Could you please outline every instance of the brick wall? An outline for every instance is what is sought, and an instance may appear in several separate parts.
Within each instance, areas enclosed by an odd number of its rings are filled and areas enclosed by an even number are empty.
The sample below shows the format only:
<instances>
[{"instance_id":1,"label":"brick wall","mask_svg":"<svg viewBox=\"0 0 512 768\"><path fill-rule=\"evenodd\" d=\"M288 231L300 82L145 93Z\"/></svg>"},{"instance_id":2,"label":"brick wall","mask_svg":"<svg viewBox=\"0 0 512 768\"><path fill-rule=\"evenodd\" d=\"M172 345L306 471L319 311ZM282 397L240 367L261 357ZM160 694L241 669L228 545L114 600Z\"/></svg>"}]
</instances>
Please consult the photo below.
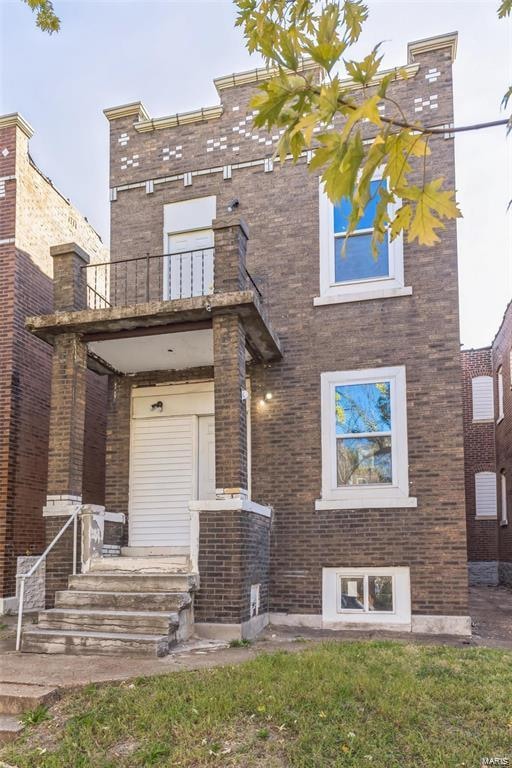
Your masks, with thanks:
<instances>
[{"instance_id":1,"label":"brick wall","mask_svg":"<svg viewBox=\"0 0 512 768\"><path fill-rule=\"evenodd\" d=\"M501 365L504 379L504 417L502 421L496 424L495 432L496 442L496 470L498 474L498 484L500 480L499 473L504 469L507 479L507 507L509 524L505 526L499 525L498 541L500 580L512 586L512 383L511 379L512 325L512 301L507 308L500 328L492 344L492 363L495 385L495 412L498 413L497 370ZM499 504L498 515L499 522L501 518L501 505L500 494L498 494Z\"/></svg>"},{"instance_id":2,"label":"brick wall","mask_svg":"<svg viewBox=\"0 0 512 768\"><path fill-rule=\"evenodd\" d=\"M161 253L164 204L212 194L217 195L217 217L236 196L250 232L247 267L264 293L271 320L285 350L283 360L272 365L249 365L252 394L252 498L274 506L275 520L272 533L270 606L273 611L320 614L321 610L321 567L404 565L411 567L413 613L456 615L467 613L466 547L458 305L456 225L448 223L439 244L432 248L405 244L405 285L413 287L412 296L316 307L312 299L319 294L319 214L318 177L308 171L304 160L265 171L264 164L232 168L231 175L207 170L270 156L276 143L271 136L252 130L248 102L254 86L245 85L222 90L223 115L217 119L139 134L133 127L136 114L111 121L111 186L117 188L111 208L112 253L114 259ZM320 374L325 371L406 365L410 493L418 498L418 509L314 510L321 491L320 413ZM418 55L419 71L410 81L394 83L391 92L412 119L417 118L415 98L427 102L437 94L436 110L427 106L421 117L439 124L452 121L451 55L447 49ZM453 140L440 136L432 139L428 175L441 175L455 187ZM204 171L185 185L181 176L146 191L145 180L163 178L195 170ZM241 123L258 136L256 140L236 132ZM262 407L258 402L266 391L273 392L273 401ZM431 69L439 73L434 83L426 76ZM182 147L169 161L168 148ZM131 165L125 159L139 156Z\"/></svg>"},{"instance_id":3,"label":"brick wall","mask_svg":"<svg viewBox=\"0 0 512 768\"><path fill-rule=\"evenodd\" d=\"M0 245L0 262L2 273L0 296L2 307L0 342L0 598L15 595L16 556L42 552L45 540L42 510L46 496L50 390L51 348L24 329L25 316L52 311L53 302L51 245L76 239L96 260L105 258L107 252L98 236L84 218L52 185L35 166L28 156L28 138L31 130L17 119L7 120L0 117L0 150L7 149L7 154L0 153L0 178L14 176L0 185L0 241L11 239L16 242ZM88 417L89 425L86 452L93 462L85 481L86 500L101 503L104 494L101 461L104 427L105 381L90 372L88 379L91 395Z\"/></svg>"},{"instance_id":4,"label":"brick wall","mask_svg":"<svg viewBox=\"0 0 512 768\"><path fill-rule=\"evenodd\" d=\"M269 611L270 518L246 511L205 511L200 512L199 565L201 585L195 599L195 620L199 622L239 624L250 619L250 601L251 585L260 583L260 614Z\"/></svg>"},{"instance_id":5,"label":"brick wall","mask_svg":"<svg viewBox=\"0 0 512 768\"><path fill-rule=\"evenodd\" d=\"M492 376L491 348L489 348L465 350L461 352L463 401L464 451L466 514L468 560L470 564L470 579L472 572L475 581L481 580L477 574L482 573L482 578L488 575L488 569L478 563L494 563L490 568L493 573L491 581L495 581L497 577L498 541L498 531L495 519L487 520L476 520L475 473L488 471L495 472L494 421L473 423L472 400L472 379L479 376Z\"/></svg>"}]
</instances>

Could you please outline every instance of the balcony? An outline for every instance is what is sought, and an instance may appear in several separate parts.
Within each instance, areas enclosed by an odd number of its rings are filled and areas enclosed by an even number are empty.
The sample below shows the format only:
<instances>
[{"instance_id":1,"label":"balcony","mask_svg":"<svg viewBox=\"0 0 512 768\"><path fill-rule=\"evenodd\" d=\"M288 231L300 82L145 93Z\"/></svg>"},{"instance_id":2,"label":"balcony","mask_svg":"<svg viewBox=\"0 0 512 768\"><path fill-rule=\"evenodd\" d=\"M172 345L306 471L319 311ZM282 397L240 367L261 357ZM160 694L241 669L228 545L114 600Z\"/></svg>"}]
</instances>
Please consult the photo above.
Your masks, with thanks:
<instances>
[{"instance_id":1,"label":"balcony","mask_svg":"<svg viewBox=\"0 0 512 768\"><path fill-rule=\"evenodd\" d=\"M35 335L53 344L57 336L66 333L77 334L88 346L91 367L99 372L118 371L122 373L169 367L171 363L168 353L173 353L172 366L177 367L208 365L213 361L212 334L213 321L216 315L238 315L244 327L248 357L253 360L268 361L281 358L280 342L272 328L262 292L246 268L246 231L244 223L220 221L214 225L215 247L170 254L147 255L90 264L88 256L74 243L53 248L55 309L54 314L27 318L26 326ZM143 361L150 346L153 351L150 361ZM160 335L160 340L149 341L148 337ZM195 358L193 346L197 341L198 346Z\"/></svg>"}]
</instances>

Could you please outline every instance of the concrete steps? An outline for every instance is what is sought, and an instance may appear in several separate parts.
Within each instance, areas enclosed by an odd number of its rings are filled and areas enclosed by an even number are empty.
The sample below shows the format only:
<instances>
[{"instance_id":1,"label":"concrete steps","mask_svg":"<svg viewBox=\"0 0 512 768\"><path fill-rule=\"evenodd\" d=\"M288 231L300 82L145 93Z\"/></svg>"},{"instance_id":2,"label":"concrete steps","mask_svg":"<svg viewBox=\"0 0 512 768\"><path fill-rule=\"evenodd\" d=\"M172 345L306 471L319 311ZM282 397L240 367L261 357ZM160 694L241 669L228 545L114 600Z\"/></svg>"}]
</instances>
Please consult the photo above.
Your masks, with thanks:
<instances>
[{"instance_id":1,"label":"concrete steps","mask_svg":"<svg viewBox=\"0 0 512 768\"><path fill-rule=\"evenodd\" d=\"M175 632L179 625L179 615L175 613L144 611L137 611L74 609L52 609L39 613L37 626L42 629L55 629L115 633L123 632L147 634L167 635Z\"/></svg>"},{"instance_id":2,"label":"concrete steps","mask_svg":"<svg viewBox=\"0 0 512 768\"><path fill-rule=\"evenodd\" d=\"M150 573L167 573L172 572L185 574L190 573L190 561L188 557L184 555L152 556L123 556L119 557L111 557L97 558L92 561L90 573L117 572Z\"/></svg>"},{"instance_id":3,"label":"concrete steps","mask_svg":"<svg viewBox=\"0 0 512 768\"><path fill-rule=\"evenodd\" d=\"M70 590L76 589L84 591L142 592L188 592L195 589L197 585L197 579L195 575L187 573L140 573L107 571L105 572L93 572L69 577L68 586Z\"/></svg>"},{"instance_id":4,"label":"concrete steps","mask_svg":"<svg viewBox=\"0 0 512 768\"><path fill-rule=\"evenodd\" d=\"M130 558L118 557L104 560L117 560L116 567L104 571L100 569L68 578L69 589L56 594L55 608L38 613L38 624L25 627L22 637L22 651L35 653L99 655L166 655L176 643L189 638L193 631L193 594L197 584L197 575L181 571L179 565L169 563L162 571L153 571L153 560L159 560L161 565L167 557ZM137 569L123 570L120 565L128 560L146 560L146 567L142 570L142 563L136 563Z\"/></svg>"},{"instance_id":5,"label":"concrete steps","mask_svg":"<svg viewBox=\"0 0 512 768\"><path fill-rule=\"evenodd\" d=\"M167 655L171 647L178 642L174 633L170 636L160 636L152 634L141 634L98 632L52 629L39 629L37 626L24 631L22 651L26 652L77 655L154 655L161 657Z\"/></svg>"},{"instance_id":6,"label":"concrete steps","mask_svg":"<svg viewBox=\"0 0 512 768\"><path fill-rule=\"evenodd\" d=\"M189 592L132 592L92 591L74 589L66 591L57 592L55 598L55 608L71 608L106 609L130 611L136 611L143 610L156 612L161 611L178 612L191 606L192 600Z\"/></svg>"},{"instance_id":7,"label":"concrete steps","mask_svg":"<svg viewBox=\"0 0 512 768\"><path fill-rule=\"evenodd\" d=\"M15 739L23 730L24 726L16 717L7 715L0 715L0 743L6 743Z\"/></svg>"},{"instance_id":8,"label":"concrete steps","mask_svg":"<svg viewBox=\"0 0 512 768\"><path fill-rule=\"evenodd\" d=\"M5 743L11 741L21 733L24 727L19 718L20 715L34 709L38 706L52 704L58 697L57 689L31 684L20 684L0 682L0 743Z\"/></svg>"}]
</instances>

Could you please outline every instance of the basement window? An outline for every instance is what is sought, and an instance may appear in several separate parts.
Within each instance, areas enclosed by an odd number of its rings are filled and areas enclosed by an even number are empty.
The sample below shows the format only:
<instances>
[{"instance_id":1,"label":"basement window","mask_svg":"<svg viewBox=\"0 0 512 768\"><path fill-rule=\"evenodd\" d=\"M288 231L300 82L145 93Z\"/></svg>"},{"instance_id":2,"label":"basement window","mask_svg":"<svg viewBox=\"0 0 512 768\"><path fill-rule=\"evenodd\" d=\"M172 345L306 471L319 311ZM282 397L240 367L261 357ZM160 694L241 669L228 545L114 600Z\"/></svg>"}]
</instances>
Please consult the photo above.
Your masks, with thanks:
<instances>
[{"instance_id":1,"label":"basement window","mask_svg":"<svg viewBox=\"0 0 512 768\"><path fill-rule=\"evenodd\" d=\"M408 624L411 620L410 574L408 566L387 566L386 567L330 568L323 568L323 604L322 615L325 626L347 625L355 623L370 624Z\"/></svg>"}]
</instances>

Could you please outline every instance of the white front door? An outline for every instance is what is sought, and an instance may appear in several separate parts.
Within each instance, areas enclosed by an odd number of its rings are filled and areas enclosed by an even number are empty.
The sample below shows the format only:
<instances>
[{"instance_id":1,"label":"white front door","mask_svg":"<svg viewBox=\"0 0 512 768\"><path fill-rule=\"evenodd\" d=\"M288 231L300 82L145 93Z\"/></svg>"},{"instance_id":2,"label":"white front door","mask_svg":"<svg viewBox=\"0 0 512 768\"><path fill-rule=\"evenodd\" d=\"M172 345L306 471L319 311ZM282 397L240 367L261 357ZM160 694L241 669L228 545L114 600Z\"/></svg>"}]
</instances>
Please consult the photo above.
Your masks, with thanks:
<instances>
[{"instance_id":1,"label":"white front door","mask_svg":"<svg viewBox=\"0 0 512 768\"><path fill-rule=\"evenodd\" d=\"M164 299L176 299L209 294L213 292L214 266L214 237L212 227L212 222L216 214L216 196L211 196L172 203L164 205L164 248L166 254L170 254L164 261Z\"/></svg>"},{"instance_id":2,"label":"white front door","mask_svg":"<svg viewBox=\"0 0 512 768\"><path fill-rule=\"evenodd\" d=\"M190 548L190 523L189 500L215 497L215 445L214 418L207 410L213 410L213 386L206 382L199 391L192 385L177 385L173 387L141 389L135 391L132 406L129 493L129 546L147 547L154 546L175 548L181 552Z\"/></svg>"}]
</instances>

